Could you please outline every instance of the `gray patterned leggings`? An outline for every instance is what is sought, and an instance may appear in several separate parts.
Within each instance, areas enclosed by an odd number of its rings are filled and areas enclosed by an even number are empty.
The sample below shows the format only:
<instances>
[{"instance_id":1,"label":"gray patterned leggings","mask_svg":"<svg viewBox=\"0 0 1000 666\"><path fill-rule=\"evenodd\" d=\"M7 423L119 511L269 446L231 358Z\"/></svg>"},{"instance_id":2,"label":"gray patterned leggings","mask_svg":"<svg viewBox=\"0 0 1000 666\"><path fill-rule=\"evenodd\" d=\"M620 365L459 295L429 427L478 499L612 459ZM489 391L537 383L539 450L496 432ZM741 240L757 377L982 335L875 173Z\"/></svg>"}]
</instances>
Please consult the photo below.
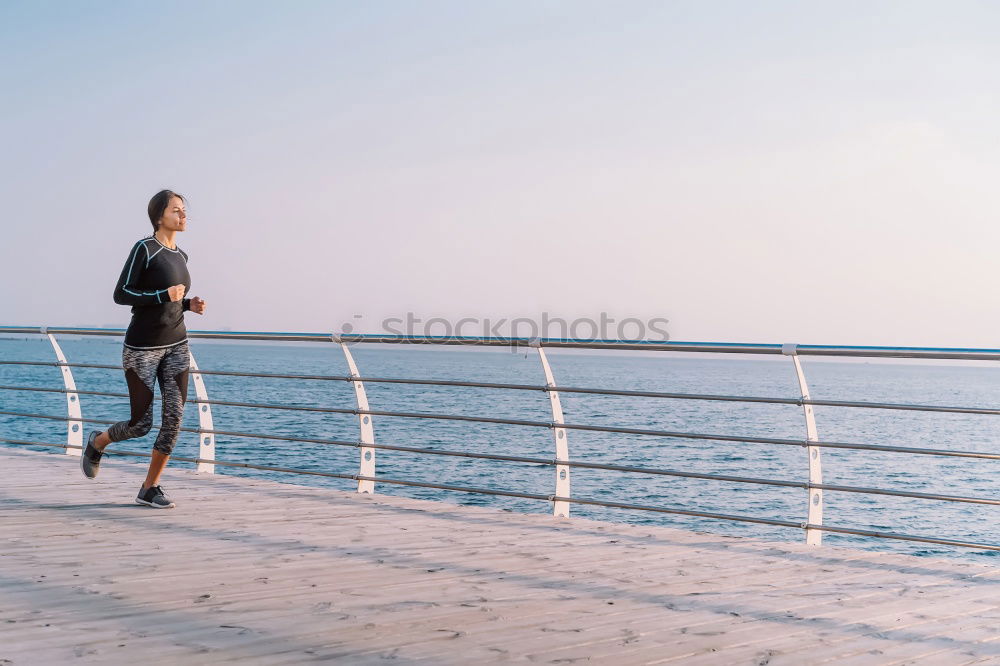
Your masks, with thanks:
<instances>
[{"instance_id":1,"label":"gray patterned leggings","mask_svg":"<svg viewBox=\"0 0 1000 666\"><path fill-rule=\"evenodd\" d=\"M130 420L116 423L106 431L113 442L145 436L151 430L153 419L153 395L154 381L159 383L162 402L161 426L153 448L166 455L170 455L177 440L186 400L190 359L187 341L168 348L143 350L124 347L122 359L129 391L131 414Z\"/></svg>"}]
</instances>

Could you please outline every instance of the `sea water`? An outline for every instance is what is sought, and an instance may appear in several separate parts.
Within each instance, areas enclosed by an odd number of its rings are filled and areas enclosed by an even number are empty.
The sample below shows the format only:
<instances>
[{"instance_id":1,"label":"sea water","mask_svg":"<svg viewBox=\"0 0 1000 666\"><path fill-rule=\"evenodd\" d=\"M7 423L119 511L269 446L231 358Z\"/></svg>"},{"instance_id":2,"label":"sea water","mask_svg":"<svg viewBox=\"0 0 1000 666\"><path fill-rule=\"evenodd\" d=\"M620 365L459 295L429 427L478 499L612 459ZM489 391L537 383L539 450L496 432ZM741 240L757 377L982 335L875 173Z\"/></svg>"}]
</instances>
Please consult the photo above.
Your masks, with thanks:
<instances>
[{"instance_id":1,"label":"sea water","mask_svg":"<svg viewBox=\"0 0 1000 666\"><path fill-rule=\"evenodd\" d=\"M685 393L799 398L795 372L789 358L548 350L557 385ZM983 363L858 362L802 358L813 399L993 407L1000 403L1000 369ZM804 447L568 430L571 460L803 482L809 478ZM805 439L804 416L800 406L562 393L566 423L756 437ZM572 497L805 522L807 497L805 489L572 468ZM814 410L821 441L1000 453L1000 416L918 412L817 406ZM854 450L822 449L824 483L997 499L1000 461ZM1000 507L828 491L824 492L826 524L1000 545ZM538 352L448 347L354 345L351 349L362 376L451 380L544 385ZM373 420L377 443L416 447L547 458L554 457L553 434L549 428L456 421L375 416ZM449 414L550 422L552 417L546 392L461 387L366 383L371 410ZM378 450L376 475L388 478L553 495L555 469L550 466ZM193 340L192 351L203 370L347 376L347 365L338 344L257 344ZM204 375L210 400L354 409L356 405L349 382ZM221 460L348 474L358 474L359 451L352 447L218 435L215 456ZM284 436L358 441L358 419L355 415L211 406L215 429ZM572 515L603 520L666 526L783 541L803 541L802 529L573 504ZM552 512L550 502L385 484L378 493L491 507L518 512ZM999 555L994 552L827 533L824 543L926 555L983 559ZM66 422L0 415L0 437L56 443L66 442ZM121 339L66 338L60 340L69 363L121 364ZM65 394L0 390L1 410L66 416ZM59 370L51 366L0 365L0 386L62 387ZM47 338L0 338L1 360L55 361ZM353 489L353 481L218 466L216 473L268 478L280 482ZM78 390L127 392L121 370L73 368ZM129 416L128 399L81 395L84 418L124 420ZM198 435L182 431L175 453L197 457ZM133 450L149 450L156 430L145 438L116 445ZM183 425L198 428L197 410L189 404ZM146 460L116 458L142 465Z\"/></svg>"}]
</instances>

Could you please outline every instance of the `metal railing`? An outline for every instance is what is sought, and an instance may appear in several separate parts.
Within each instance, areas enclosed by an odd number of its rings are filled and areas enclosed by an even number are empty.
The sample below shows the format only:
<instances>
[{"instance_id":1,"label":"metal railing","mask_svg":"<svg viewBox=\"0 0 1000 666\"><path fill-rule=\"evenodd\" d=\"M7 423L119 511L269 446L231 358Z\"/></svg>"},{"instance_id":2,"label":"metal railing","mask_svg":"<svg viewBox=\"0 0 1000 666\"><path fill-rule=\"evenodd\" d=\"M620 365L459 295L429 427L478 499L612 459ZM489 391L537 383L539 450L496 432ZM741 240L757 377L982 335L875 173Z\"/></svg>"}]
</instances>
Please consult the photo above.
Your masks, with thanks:
<instances>
[{"instance_id":1,"label":"metal railing","mask_svg":"<svg viewBox=\"0 0 1000 666\"><path fill-rule=\"evenodd\" d=\"M374 493L376 483L520 498L551 502L555 516L568 517L572 504L597 506L804 529L807 543L820 546L824 532L1000 551L1000 545L824 524L824 491L986 505L1000 505L1000 499L823 483L822 449L838 449L994 460L1000 460L1000 453L860 443L821 441L818 435L813 406L967 414L1000 415L1000 408L811 399L800 355L969 360L1000 360L1000 350L935 348L628 341L579 341L560 339L490 338L207 331L193 331L188 338L332 343L341 347L350 373L344 376L279 373L257 373L200 369L192 356L191 378L195 385L199 427L180 430L198 434L199 456L173 458L196 464L199 472L213 473L216 466L346 479L356 483L358 492ZM697 352L783 355L790 359L797 379L799 398L723 395L557 386L545 352L547 348ZM575 431L803 447L807 456L807 478L795 481L703 473L653 467L598 463L570 459L568 438ZM623 427L565 422L560 393L682 400L802 406L806 437L795 439ZM571 493L571 470L575 468L799 489L805 491L804 520L795 521L575 497ZM524 347L537 352L545 380L544 385L362 376L348 345L373 343ZM550 429L553 437L553 457L522 456L409 446L375 441L373 417L473 422ZM549 397L551 421L370 409L364 384L394 384L543 392ZM376 475L376 454L378 450L548 466L554 470L553 493L541 494L393 478ZM0 415L67 422L66 444L0 437L2 443L63 448L69 455L80 455L84 423L111 424L110 420L83 418L79 396L127 398L126 393L78 390L71 369L76 368L121 370L121 366L67 362L55 334L121 336L124 330L41 327L0 327L0 334L46 335L55 352L56 362L0 360L0 365L49 366L61 368L63 388L0 385L0 390L66 394L67 416L1 409ZM350 382L354 395L355 407L325 407L214 400L208 397L204 376L222 376ZM356 475L220 460L215 457L215 435L357 448L359 457ZM359 436L355 441L266 434L216 429L213 424L212 405L352 415L358 418ZM131 456L149 456L142 452L108 449L109 453Z\"/></svg>"}]
</instances>

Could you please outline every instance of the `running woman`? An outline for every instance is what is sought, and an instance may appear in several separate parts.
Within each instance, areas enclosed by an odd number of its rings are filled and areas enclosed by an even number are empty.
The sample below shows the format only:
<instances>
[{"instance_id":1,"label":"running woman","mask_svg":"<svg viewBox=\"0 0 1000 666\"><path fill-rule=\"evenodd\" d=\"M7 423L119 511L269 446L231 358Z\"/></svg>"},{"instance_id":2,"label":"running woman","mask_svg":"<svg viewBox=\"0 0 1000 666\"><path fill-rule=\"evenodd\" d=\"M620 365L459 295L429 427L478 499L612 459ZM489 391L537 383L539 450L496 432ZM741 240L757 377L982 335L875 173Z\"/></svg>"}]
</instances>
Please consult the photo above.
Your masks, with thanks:
<instances>
[{"instance_id":1,"label":"running woman","mask_svg":"<svg viewBox=\"0 0 1000 666\"><path fill-rule=\"evenodd\" d=\"M184 298L190 289L190 277L187 267L188 256L175 243L176 234L186 230L186 201L183 196L169 190L162 190L151 198L147 211L155 233L135 243L126 260L114 292L114 300L118 305L132 305L132 318L125 336L122 360L129 393L131 419L114 424L105 432L91 431L81 459L82 473L89 479L96 478L104 450L110 443L145 436L152 428L154 383L159 382L162 404L161 427L154 443L148 473L136 499L137 503L157 508L172 508L176 505L168 498L159 484L160 476L168 461L179 434L187 391L190 356L183 312L205 313L207 303L201 298Z\"/></svg>"}]
</instances>

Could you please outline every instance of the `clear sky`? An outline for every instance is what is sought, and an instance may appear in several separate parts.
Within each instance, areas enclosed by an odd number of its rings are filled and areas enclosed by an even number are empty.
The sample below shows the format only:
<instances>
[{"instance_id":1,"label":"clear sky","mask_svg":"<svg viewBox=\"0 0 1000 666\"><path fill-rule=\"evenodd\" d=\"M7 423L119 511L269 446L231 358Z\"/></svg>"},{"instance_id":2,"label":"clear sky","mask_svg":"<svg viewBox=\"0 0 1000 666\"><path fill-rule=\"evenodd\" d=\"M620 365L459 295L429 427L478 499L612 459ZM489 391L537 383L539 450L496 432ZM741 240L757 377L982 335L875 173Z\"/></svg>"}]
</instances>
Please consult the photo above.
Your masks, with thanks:
<instances>
[{"instance_id":1,"label":"clear sky","mask_svg":"<svg viewBox=\"0 0 1000 666\"><path fill-rule=\"evenodd\" d=\"M376 333L381 317L589 317L667 317L672 339L1000 347L996 251L1000 245L1000 2L628 2L467 2L37 2L0 2L0 183L4 237L0 247L0 324L125 326L129 310L111 301L114 284L133 241L151 232L144 208L152 193L166 186L188 195L191 222L178 242L190 255L193 292L209 303L208 316L187 315L189 329L326 331L362 315L360 329Z\"/></svg>"}]
</instances>

